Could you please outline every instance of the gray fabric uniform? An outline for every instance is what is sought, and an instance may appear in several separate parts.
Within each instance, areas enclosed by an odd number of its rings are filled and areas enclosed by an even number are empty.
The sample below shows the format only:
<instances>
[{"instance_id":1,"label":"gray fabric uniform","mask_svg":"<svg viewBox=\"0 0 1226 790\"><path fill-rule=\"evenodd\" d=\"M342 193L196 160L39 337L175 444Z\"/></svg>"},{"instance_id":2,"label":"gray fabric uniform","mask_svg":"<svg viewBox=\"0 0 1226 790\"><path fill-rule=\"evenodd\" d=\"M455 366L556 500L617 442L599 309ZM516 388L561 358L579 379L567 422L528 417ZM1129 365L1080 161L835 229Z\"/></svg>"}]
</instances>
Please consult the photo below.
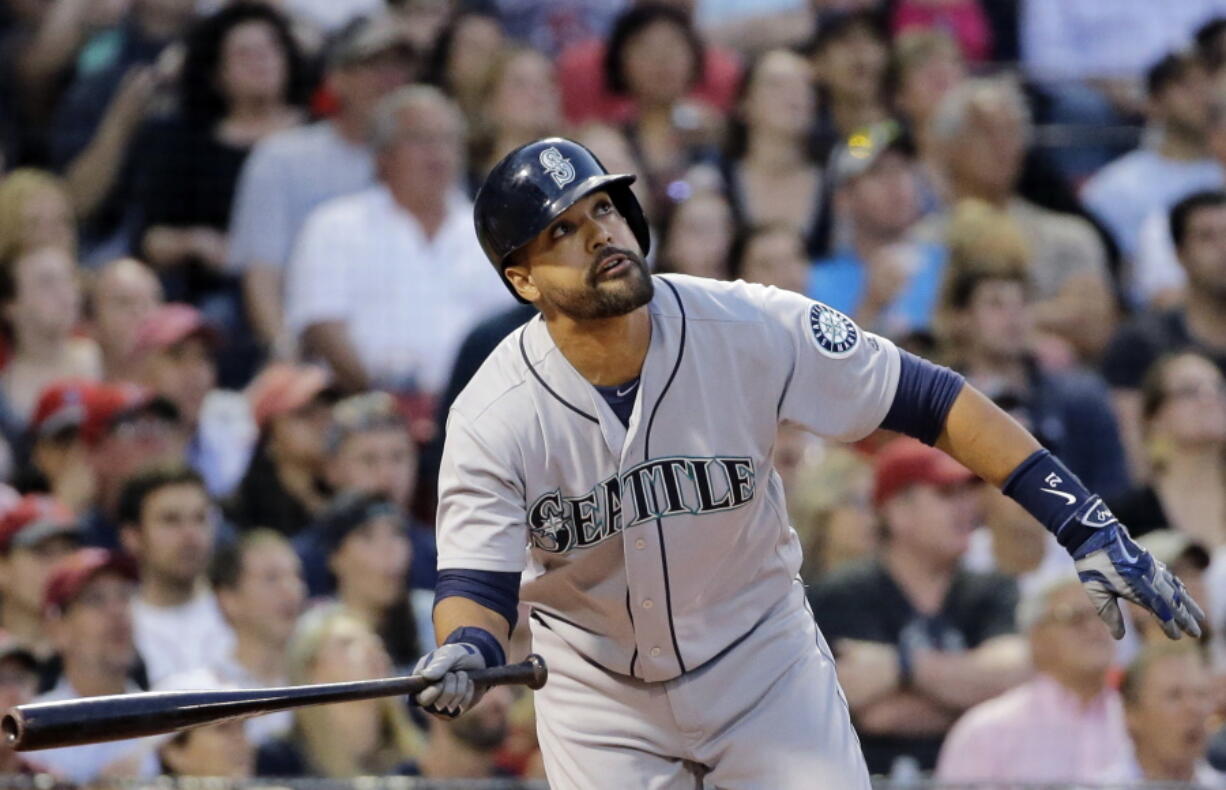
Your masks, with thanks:
<instances>
[{"instance_id":1,"label":"gray fabric uniform","mask_svg":"<svg viewBox=\"0 0 1226 790\"><path fill-rule=\"evenodd\" d=\"M540 730L549 777L555 787L694 787L693 772L675 773L679 764L707 774L720 787L867 787L867 777L832 664L807 612L797 576L802 550L787 520L782 484L770 461L779 424L794 424L833 440L855 441L880 426L897 390L899 355L891 341L863 331L841 313L797 294L755 285L664 274L655 278L651 340L632 417L624 427L603 399L560 353L539 316L500 343L452 407L440 475L439 568L523 573L521 600L530 606L535 648L550 662L551 681L538 695ZM714 705L687 718L675 706L726 697L742 704ZM639 776L675 776L680 783L640 783ZM776 765L772 776L743 764L753 752L758 767ZM734 721L737 749L722 749ZM572 703L587 694L591 708Z\"/></svg>"}]
</instances>

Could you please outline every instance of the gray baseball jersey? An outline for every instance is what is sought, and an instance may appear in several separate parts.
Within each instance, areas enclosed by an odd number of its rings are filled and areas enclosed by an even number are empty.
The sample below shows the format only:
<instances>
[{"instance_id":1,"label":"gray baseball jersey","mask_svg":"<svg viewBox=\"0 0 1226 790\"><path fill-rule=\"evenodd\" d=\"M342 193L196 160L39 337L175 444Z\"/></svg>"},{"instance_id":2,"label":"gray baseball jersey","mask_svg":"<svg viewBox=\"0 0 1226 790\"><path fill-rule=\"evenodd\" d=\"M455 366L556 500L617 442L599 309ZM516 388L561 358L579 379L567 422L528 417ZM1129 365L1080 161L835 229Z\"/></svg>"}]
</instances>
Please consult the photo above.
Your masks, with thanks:
<instances>
[{"instance_id":1,"label":"gray baseball jersey","mask_svg":"<svg viewBox=\"0 0 1226 790\"><path fill-rule=\"evenodd\" d=\"M438 568L524 573L520 596L538 620L586 660L617 674L647 681L668 681L707 663L748 633L792 591L801 560L800 542L788 522L782 486L770 460L779 424L792 423L831 440L854 441L878 428L891 406L899 376L899 352L889 340L864 332L840 312L796 294L769 287L660 274L649 307L653 330L634 409L627 427L557 349L539 315L503 340L451 408L439 483Z\"/></svg>"}]
</instances>

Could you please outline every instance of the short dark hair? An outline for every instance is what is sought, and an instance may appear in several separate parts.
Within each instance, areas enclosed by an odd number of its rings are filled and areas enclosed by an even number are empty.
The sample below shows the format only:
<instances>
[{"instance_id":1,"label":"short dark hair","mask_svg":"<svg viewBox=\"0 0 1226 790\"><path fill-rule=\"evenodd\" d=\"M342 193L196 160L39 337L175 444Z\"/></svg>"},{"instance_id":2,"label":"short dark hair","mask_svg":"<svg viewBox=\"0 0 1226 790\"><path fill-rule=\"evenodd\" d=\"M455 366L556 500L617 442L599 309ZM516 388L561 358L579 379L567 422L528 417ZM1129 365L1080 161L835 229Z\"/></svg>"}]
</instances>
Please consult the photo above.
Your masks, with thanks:
<instances>
[{"instance_id":1,"label":"short dark hair","mask_svg":"<svg viewBox=\"0 0 1226 790\"><path fill-rule=\"evenodd\" d=\"M215 13L196 22L186 36L186 52L179 83L183 113L191 118L206 121L217 121L226 115L228 102L218 86L217 73L222 61L222 52L226 38L238 26L251 22L262 22L271 27L285 60L286 72L282 98L290 105L305 105L310 87L306 64L285 16L264 3L242 0L225 7Z\"/></svg>"},{"instance_id":2,"label":"short dark hair","mask_svg":"<svg viewBox=\"0 0 1226 790\"><path fill-rule=\"evenodd\" d=\"M237 589L242 577L246 555L252 550L268 545L282 546L289 551L293 551L293 546L285 536L271 528L256 528L243 534L236 540L231 540L220 544L214 552L208 571L208 577L213 591Z\"/></svg>"},{"instance_id":3,"label":"short dark hair","mask_svg":"<svg viewBox=\"0 0 1226 790\"><path fill-rule=\"evenodd\" d=\"M1205 67L1203 62L1194 52L1171 52L1161 58L1148 69L1146 75L1146 95L1152 99L1182 79L1189 73L1195 69Z\"/></svg>"},{"instance_id":4,"label":"short dark hair","mask_svg":"<svg viewBox=\"0 0 1226 790\"><path fill-rule=\"evenodd\" d=\"M152 466L137 473L124 484L120 495L117 513L121 525L139 526L142 520L144 506L149 497L161 489L172 486L185 485L195 486L207 493L207 488L201 475L189 466L178 463Z\"/></svg>"},{"instance_id":5,"label":"short dark hair","mask_svg":"<svg viewBox=\"0 0 1226 790\"><path fill-rule=\"evenodd\" d=\"M1208 69L1215 70L1221 67L1226 60L1226 53L1220 40L1226 32L1226 17L1218 16L1212 18L1201 26L1194 34L1195 48Z\"/></svg>"},{"instance_id":6,"label":"short dark hair","mask_svg":"<svg viewBox=\"0 0 1226 790\"><path fill-rule=\"evenodd\" d=\"M629 87L626 82L624 74L626 48L631 39L648 27L658 22L664 22L677 26L685 39L693 57L693 69L689 83L691 87L701 81L704 73L705 48L690 18L678 8L651 2L631 6L618 17L609 36L605 55L604 68L606 86L611 93L621 95L628 93Z\"/></svg>"},{"instance_id":7,"label":"short dark hair","mask_svg":"<svg viewBox=\"0 0 1226 790\"><path fill-rule=\"evenodd\" d=\"M890 45L890 36L887 24L881 12L871 9L861 9L850 11L836 11L819 16L813 35L803 48L803 53L811 57L817 57L833 43L840 41L855 32L866 32L880 41L887 50Z\"/></svg>"},{"instance_id":8,"label":"short dark hair","mask_svg":"<svg viewBox=\"0 0 1226 790\"><path fill-rule=\"evenodd\" d=\"M1202 209L1220 207L1226 205L1226 191L1220 190L1206 190L1194 193L1180 200L1171 210L1169 216L1169 222L1170 232L1175 248L1179 249L1183 245L1193 214Z\"/></svg>"}]
</instances>

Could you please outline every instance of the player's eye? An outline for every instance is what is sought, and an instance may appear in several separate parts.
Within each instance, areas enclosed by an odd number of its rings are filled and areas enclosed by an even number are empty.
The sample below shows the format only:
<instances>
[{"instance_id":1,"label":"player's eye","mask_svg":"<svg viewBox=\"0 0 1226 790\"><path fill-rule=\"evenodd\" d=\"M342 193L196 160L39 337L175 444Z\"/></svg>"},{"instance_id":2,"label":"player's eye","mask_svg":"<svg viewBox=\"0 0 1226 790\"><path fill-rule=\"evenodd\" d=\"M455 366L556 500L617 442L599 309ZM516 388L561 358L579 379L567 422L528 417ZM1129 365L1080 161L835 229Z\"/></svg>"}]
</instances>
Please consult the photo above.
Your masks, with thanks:
<instances>
[{"instance_id":1,"label":"player's eye","mask_svg":"<svg viewBox=\"0 0 1226 790\"><path fill-rule=\"evenodd\" d=\"M563 221L555 224L551 230L551 238L555 239L559 239L569 233L573 228L571 223Z\"/></svg>"},{"instance_id":2,"label":"player's eye","mask_svg":"<svg viewBox=\"0 0 1226 790\"><path fill-rule=\"evenodd\" d=\"M599 201L596 205L596 212L601 215L610 213L614 208L610 200L605 199Z\"/></svg>"}]
</instances>

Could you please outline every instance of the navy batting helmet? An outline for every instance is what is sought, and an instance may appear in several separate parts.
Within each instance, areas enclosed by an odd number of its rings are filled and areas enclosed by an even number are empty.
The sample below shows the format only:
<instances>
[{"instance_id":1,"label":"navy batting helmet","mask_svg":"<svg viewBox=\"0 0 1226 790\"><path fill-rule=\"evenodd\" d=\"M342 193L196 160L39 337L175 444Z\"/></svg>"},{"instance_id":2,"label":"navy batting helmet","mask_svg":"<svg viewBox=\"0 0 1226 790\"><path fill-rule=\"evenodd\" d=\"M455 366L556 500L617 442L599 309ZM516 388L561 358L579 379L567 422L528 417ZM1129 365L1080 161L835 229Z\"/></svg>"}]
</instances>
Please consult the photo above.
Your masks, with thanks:
<instances>
[{"instance_id":1,"label":"navy batting helmet","mask_svg":"<svg viewBox=\"0 0 1226 790\"><path fill-rule=\"evenodd\" d=\"M485 253L514 297L525 303L502 273L511 253L527 244L572 205L593 192L604 189L635 235L645 256L650 244L648 225L640 204L629 187L637 177L631 174L610 174L591 151L576 142L562 138L545 138L517 148L496 165L485 180L475 199L474 214L477 236Z\"/></svg>"}]
</instances>

